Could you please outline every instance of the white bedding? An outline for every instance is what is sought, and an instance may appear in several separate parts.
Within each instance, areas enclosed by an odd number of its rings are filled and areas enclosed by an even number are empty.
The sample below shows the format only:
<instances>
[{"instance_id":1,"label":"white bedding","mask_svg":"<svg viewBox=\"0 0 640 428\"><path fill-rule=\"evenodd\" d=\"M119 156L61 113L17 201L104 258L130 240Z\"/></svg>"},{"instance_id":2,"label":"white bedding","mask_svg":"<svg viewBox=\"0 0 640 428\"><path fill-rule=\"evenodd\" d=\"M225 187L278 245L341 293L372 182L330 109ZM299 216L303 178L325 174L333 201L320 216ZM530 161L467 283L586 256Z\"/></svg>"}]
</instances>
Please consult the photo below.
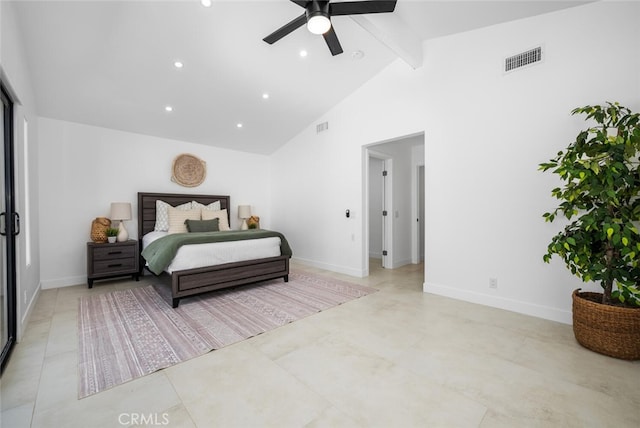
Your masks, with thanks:
<instances>
[{"instance_id":1,"label":"white bedding","mask_svg":"<svg viewBox=\"0 0 640 428\"><path fill-rule=\"evenodd\" d=\"M200 244L186 245L179 248L172 262L165 270L169 273L180 270L196 268L241 261L271 257L281 256L280 246L281 242L279 237L264 238L236 241ZM142 243L143 249L147 247L150 243L168 234L168 232L153 231L143 236Z\"/></svg>"}]
</instances>

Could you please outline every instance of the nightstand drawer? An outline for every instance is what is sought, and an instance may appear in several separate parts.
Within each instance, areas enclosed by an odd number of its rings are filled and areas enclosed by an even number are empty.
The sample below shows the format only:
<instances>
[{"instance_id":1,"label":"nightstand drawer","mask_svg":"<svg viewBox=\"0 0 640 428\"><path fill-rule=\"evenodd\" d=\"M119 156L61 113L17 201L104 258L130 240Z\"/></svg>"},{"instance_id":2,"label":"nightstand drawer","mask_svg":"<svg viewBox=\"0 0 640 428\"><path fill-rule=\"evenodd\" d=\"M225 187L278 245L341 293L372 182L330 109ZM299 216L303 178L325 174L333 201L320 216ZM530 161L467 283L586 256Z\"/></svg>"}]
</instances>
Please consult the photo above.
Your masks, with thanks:
<instances>
[{"instance_id":1,"label":"nightstand drawer","mask_svg":"<svg viewBox=\"0 0 640 428\"><path fill-rule=\"evenodd\" d=\"M114 274L121 272L125 272L130 273L133 269L133 271L137 270L136 259L129 257L130 258L116 259L95 261L93 267L93 275Z\"/></svg>"},{"instance_id":2,"label":"nightstand drawer","mask_svg":"<svg viewBox=\"0 0 640 428\"><path fill-rule=\"evenodd\" d=\"M132 258L137 257L135 245L128 245L126 246L120 245L116 247L109 247L110 244L104 244L103 243L104 247L100 247L94 248L93 253L93 261L110 260L124 258Z\"/></svg>"}]
</instances>

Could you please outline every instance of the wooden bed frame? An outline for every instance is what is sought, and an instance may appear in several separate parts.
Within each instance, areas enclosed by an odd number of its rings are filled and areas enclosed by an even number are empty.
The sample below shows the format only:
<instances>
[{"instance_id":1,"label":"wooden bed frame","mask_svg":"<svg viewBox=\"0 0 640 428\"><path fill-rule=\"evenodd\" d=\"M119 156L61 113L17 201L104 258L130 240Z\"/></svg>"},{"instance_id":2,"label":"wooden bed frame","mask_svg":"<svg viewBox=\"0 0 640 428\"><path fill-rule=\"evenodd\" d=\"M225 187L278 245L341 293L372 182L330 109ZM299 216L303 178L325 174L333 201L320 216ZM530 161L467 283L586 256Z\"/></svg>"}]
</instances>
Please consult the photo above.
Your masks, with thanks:
<instances>
[{"instance_id":1,"label":"wooden bed frame","mask_svg":"<svg viewBox=\"0 0 640 428\"><path fill-rule=\"evenodd\" d=\"M282 278L288 283L289 267L289 256L272 257L217 265L206 267L175 271L171 274L172 304L173 308L178 307L180 298L207 292L223 288L247 284L277 278ZM175 206L195 200L205 205L219 201L222 209L227 209L227 214L230 218L230 196L158 193L146 193L138 192L138 236L140 248L142 252L142 238L145 234L154 230L156 218L156 200L161 200ZM146 264L144 260L140 254L140 261L141 271ZM169 276L165 272L162 276Z\"/></svg>"}]
</instances>

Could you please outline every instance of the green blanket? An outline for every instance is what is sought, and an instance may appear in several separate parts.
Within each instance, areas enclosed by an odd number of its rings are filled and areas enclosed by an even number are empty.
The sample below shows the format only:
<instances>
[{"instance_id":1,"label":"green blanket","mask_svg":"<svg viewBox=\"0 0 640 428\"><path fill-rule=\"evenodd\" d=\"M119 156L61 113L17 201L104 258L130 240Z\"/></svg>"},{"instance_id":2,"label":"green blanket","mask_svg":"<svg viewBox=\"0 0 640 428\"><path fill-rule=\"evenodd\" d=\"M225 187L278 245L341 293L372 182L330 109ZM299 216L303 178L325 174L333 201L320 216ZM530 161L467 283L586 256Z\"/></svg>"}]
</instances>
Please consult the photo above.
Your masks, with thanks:
<instances>
[{"instance_id":1,"label":"green blanket","mask_svg":"<svg viewBox=\"0 0 640 428\"><path fill-rule=\"evenodd\" d=\"M169 266L178 250L182 245L212 243L213 242L225 242L241 240L266 238L271 237L279 237L281 240L281 255L292 256L292 251L286 239L281 233L262 229L251 229L240 231L206 232L190 233L183 233L171 234L158 239L147 246L141 253L143 257L146 261L150 270L157 275L163 272L166 267Z\"/></svg>"}]
</instances>

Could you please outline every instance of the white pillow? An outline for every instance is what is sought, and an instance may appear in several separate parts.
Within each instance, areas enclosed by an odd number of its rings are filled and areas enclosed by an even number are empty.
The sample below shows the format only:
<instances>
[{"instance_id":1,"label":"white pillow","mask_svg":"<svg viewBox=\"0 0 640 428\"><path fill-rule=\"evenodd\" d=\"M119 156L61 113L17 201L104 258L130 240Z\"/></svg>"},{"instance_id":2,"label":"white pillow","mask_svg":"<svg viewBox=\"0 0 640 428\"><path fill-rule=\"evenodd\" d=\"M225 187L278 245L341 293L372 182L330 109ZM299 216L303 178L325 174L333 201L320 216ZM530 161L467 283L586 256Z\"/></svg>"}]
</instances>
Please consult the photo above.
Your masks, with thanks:
<instances>
[{"instance_id":1,"label":"white pillow","mask_svg":"<svg viewBox=\"0 0 640 428\"><path fill-rule=\"evenodd\" d=\"M160 231L165 232L169 230L169 222L168 209L169 207L173 208L171 205L161 200L156 200L156 220L154 228L154 231ZM191 202L187 202L187 203L174 207L180 210L189 210L193 207Z\"/></svg>"},{"instance_id":2,"label":"white pillow","mask_svg":"<svg viewBox=\"0 0 640 428\"><path fill-rule=\"evenodd\" d=\"M200 208L203 211L207 210L214 211L219 211L221 208L220 201L218 201L211 203L207 205L202 204L196 201L192 201L191 204L191 208L194 209Z\"/></svg>"},{"instance_id":3,"label":"white pillow","mask_svg":"<svg viewBox=\"0 0 640 428\"><path fill-rule=\"evenodd\" d=\"M185 223L186 219L193 220L200 220L201 213L200 209L187 210L183 210L172 207L168 207L169 225L168 234L179 233L189 233Z\"/></svg>"},{"instance_id":4,"label":"white pillow","mask_svg":"<svg viewBox=\"0 0 640 428\"><path fill-rule=\"evenodd\" d=\"M226 231L230 230L228 219L227 210L223 209L224 210L215 211L205 210L201 212L202 220L211 220L217 218L219 219L219 231Z\"/></svg>"}]
</instances>

